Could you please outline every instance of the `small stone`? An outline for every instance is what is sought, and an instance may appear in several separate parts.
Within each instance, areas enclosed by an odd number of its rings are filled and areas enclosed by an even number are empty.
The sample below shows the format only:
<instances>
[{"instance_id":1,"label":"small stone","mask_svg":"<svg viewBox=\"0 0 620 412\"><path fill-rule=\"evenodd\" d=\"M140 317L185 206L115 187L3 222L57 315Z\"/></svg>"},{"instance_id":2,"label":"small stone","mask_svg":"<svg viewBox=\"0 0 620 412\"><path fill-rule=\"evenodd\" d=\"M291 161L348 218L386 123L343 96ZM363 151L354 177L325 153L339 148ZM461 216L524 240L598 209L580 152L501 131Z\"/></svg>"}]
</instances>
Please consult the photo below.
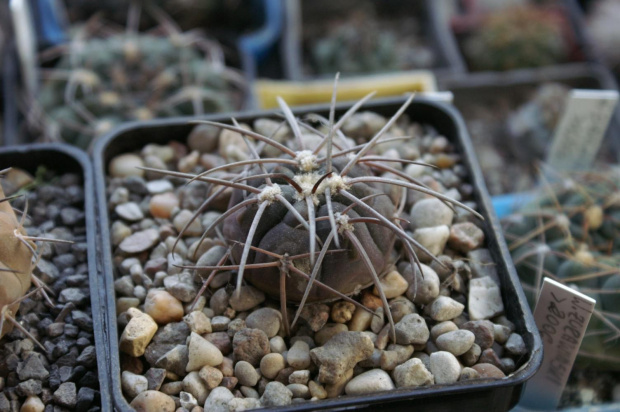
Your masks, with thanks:
<instances>
[{"instance_id":1,"label":"small stone","mask_svg":"<svg viewBox=\"0 0 620 412\"><path fill-rule=\"evenodd\" d=\"M451 208L438 198L433 197L420 200L414 204L410 212L411 222L415 228L422 228L445 225L450 227L454 216L454 212Z\"/></svg>"},{"instance_id":2,"label":"small stone","mask_svg":"<svg viewBox=\"0 0 620 412\"><path fill-rule=\"evenodd\" d=\"M154 195L172 191L174 188L173 184L169 180L165 179L158 179L156 180L151 180L146 183L146 187L149 194Z\"/></svg>"},{"instance_id":3,"label":"small stone","mask_svg":"<svg viewBox=\"0 0 620 412\"><path fill-rule=\"evenodd\" d=\"M358 307L355 311L351 320L348 325L348 331L363 331L368 329L370 325L372 320L373 314L362 308Z\"/></svg>"},{"instance_id":4,"label":"small stone","mask_svg":"<svg viewBox=\"0 0 620 412\"><path fill-rule=\"evenodd\" d=\"M116 206L114 210L118 216L127 221L132 222L136 222L142 220L144 217L144 215L138 204L134 202L126 202L128 203L123 203Z\"/></svg>"},{"instance_id":5,"label":"small stone","mask_svg":"<svg viewBox=\"0 0 620 412\"><path fill-rule=\"evenodd\" d=\"M297 340L289 350L287 354L287 363L292 367L297 370L301 370L309 368L311 362L309 345L305 341Z\"/></svg>"},{"instance_id":6,"label":"small stone","mask_svg":"<svg viewBox=\"0 0 620 412\"><path fill-rule=\"evenodd\" d=\"M373 317L372 318L370 327L373 333L379 333L385 325L385 321L383 308L377 308Z\"/></svg>"},{"instance_id":7,"label":"small stone","mask_svg":"<svg viewBox=\"0 0 620 412\"><path fill-rule=\"evenodd\" d=\"M286 367L286 362L282 354L276 353L271 353L266 355L261 359L260 364L260 369L261 373L265 378L270 379L275 379L279 372ZM306 344L303 342L299 341L295 344L301 343ZM257 373L256 380L257 382L259 377ZM249 386L255 386L253 385L246 385Z\"/></svg>"},{"instance_id":8,"label":"small stone","mask_svg":"<svg viewBox=\"0 0 620 412\"><path fill-rule=\"evenodd\" d=\"M391 390L395 388L394 384L388 374L384 371L380 369L373 369L357 376L350 380L345 387L345 391L347 395L358 395L381 391Z\"/></svg>"},{"instance_id":9,"label":"small stone","mask_svg":"<svg viewBox=\"0 0 620 412\"><path fill-rule=\"evenodd\" d=\"M285 367L285 368L279 371L275 379L275 381L277 381L281 383L286 385L289 383L289 379L290 375L295 371L292 367ZM260 382L259 380L259 391L261 388L261 381L265 381L265 385L268 381L267 377L262 377Z\"/></svg>"},{"instance_id":10,"label":"small stone","mask_svg":"<svg viewBox=\"0 0 620 412\"><path fill-rule=\"evenodd\" d=\"M459 378L459 381L467 381L477 379L479 379L480 375L476 370L470 367L464 367L461 372L461 374Z\"/></svg>"},{"instance_id":11,"label":"small stone","mask_svg":"<svg viewBox=\"0 0 620 412\"><path fill-rule=\"evenodd\" d=\"M39 395L42 390L42 386L41 381L32 379L28 379L28 380L21 382L17 385L17 389L18 393L22 396L27 396L27 397ZM0 388L1 391L4 388Z\"/></svg>"},{"instance_id":12,"label":"small stone","mask_svg":"<svg viewBox=\"0 0 620 412\"><path fill-rule=\"evenodd\" d=\"M331 313L331 318L333 322L340 323L342 324L348 322L352 317L355 310L355 306L353 303L345 301L338 301L332 306Z\"/></svg>"},{"instance_id":13,"label":"small stone","mask_svg":"<svg viewBox=\"0 0 620 412\"><path fill-rule=\"evenodd\" d=\"M211 333L212 331L211 323L209 319L203 312L197 311L193 311L187 315L183 318L184 322L189 326L191 331L196 333L200 335L207 333Z\"/></svg>"},{"instance_id":14,"label":"small stone","mask_svg":"<svg viewBox=\"0 0 620 412\"><path fill-rule=\"evenodd\" d=\"M124 330L121 336L119 344L119 349L123 352L131 356L138 357L144 354L147 346L157 331L157 325L153 319L148 315L134 308L130 308L127 312L131 318Z\"/></svg>"},{"instance_id":15,"label":"small stone","mask_svg":"<svg viewBox=\"0 0 620 412\"><path fill-rule=\"evenodd\" d=\"M501 368L500 369L507 375L511 373L516 369L516 365L513 359L509 357L504 357L500 359L501 364Z\"/></svg>"},{"instance_id":16,"label":"small stone","mask_svg":"<svg viewBox=\"0 0 620 412\"><path fill-rule=\"evenodd\" d=\"M292 384L300 384L307 385L311 375L309 370L297 370L292 373L289 377L289 383Z\"/></svg>"},{"instance_id":17,"label":"small stone","mask_svg":"<svg viewBox=\"0 0 620 412\"><path fill-rule=\"evenodd\" d=\"M505 344L504 349L511 355L516 357L524 355L528 352L524 341L520 334L512 333Z\"/></svg>"},{"instance_id":18,"label":"small stone","mask_svg":"<svg viewBox=\"0 0 620 412\"><path fill-rule=\"evenodd\" d=\"M484 232L472 222L455 223L450 229L450 235L448 241L448 245L455 250L465 254L483 245L484 241Z\"/></svg>"},{"instance_id":19,"label":"small stone","mask_svg":"<svg viewBox=\"0 0 620 412\"><path fill-rule=\"evenodd\" d=\"M190 410L197 406L198 406L198 402L196 398L191 394L188 392L181 391L179 395L179 398L182 409L183 408L186 410Z\"/></svg>"},{"instance_id":20,"label":"small stone","mask_svg":"<svg viewBox=\"0 0 620 412\"><path fill-rule=\"evenodd\" d=\"M145 166L140 156L133 154L122 154L112 158L109 164L109 172L110 176L114 177L143 176L145 171L139 168Z\"/></svg>"},{"instance_id":21,"label":"small stone","mask_svg":"<svg viewBox=\"0 0 620 412\"><path fill-rule=\"evenodd\" d=\"M160 390L161 392L171 396L176 396L180 394L180 393L183 389L183 382L181 381L175 381L173 382L169 382L165 384L162 385Z\"/></svg>"},{"instance_id":22,"label":"small stone","mask_svg":"<svg viewBox=\"0 0 620 412\"><path fill-rule=\"evenodd\" d=\"M239 291L239 295L235 292L230 298L229 303L231 307L238 312L248 311L265 301L265 294L257 289L251 286L242 286Z\"/></svg>"},{"instance_id":23,"label":"small stone","mask_svg":"<svg viewBox=\"0 0 620 412\"><path fill-rule=\"evenodd\" d=\"M177 213L173 220L173 225L179 234L183 231L183 237L201 236L204 230L200 219L196 219L192 220L194 213L189 210L184 209ZM189 224L189 226L185 226Z\"/></svg>"},{"instance_id":24,"label":"small stone","mask_svg":"<svg viewBox=\"0 0 620 412\"><path fill-rule=\"evenodd\" d=\"M500 379L505 377L505 374L497 366L487 363L480 363L470 367L475 370L479 373L479 377L484 379L485 378L489 378Z\"/></svg>"},{"instance_id":25,"label":"small stone","mask_svg":"<svg viewBox=\"0 0 620 412\"><path fill-rule=\"evenodd\" d=\"M249 398L240 398L234 397L229 403L229 411L245 411L254 409L261 408L261 403L259 399Z\"/></svg>"},{"instance_id":26,"label":"small stone","mask_svg":"<svg viewBox=\"0 0 620 412\"><path fill-rule=\"evenodd\" d=\"M439 296L440 288L440 279L434 269L424 264L419 264L422 269L422 274L416 265L413 266L409 264L403 267L403 277L410 283L406 293L408 299L419 305L427 305Z\"/></svg>"},{"instance_id":27,"label":"small stone","mask_svg":"<svg viewBox=\"0 0 620 412\"><path fill-rule=\"evenodd\" d=\"M194 371L188 373L183 380L183 390L189 393L195 397L199 404L204 404L207 398L209 391L204 381L200 377L198 372Z\"/></svg>"},{"instance_id":28,"label":"small stone","mask_svg":"<svg viewBox=\"0 0 620 412\"><path fill-rule=\"evenodd\" d=\"M216 366L222 363L223 360L223 356L220 350L210 342L194 332L191 332L188 348L188 363L186 367L186 372L197 371L206 365L211 366Z\"/></svg>"},{"instance_id":29,"label":"small stone","mask_svg":"<svg viewBox=\"0 0 620 412\"><path fill-rule=\"evenodd\" d=\"M324 399L327 397L327 393L324 387L320 384L314 381L310 381L308 385L311 394L313 398L320 399Z\"/></svg>"},{"instance_id":30,"label":"small stone","mask_svg":"<svg viewBox=\"0 0 620 412\"><path fill-rule=\"evenodd\" d=\"M185 345L177 345L167 352L155 362L155 366L165 369L170 372L172 372L179 376L186 376L186 367L188 363L189 359L188 354L188 347Z\"/></svg>"},{"instance_id":31,"label":"small stone","mask_svg":"<svg viewBox=\"0 0 620 412\"><path fill-rule=\"evenodd\" d=\"M60 406L71 408L75 407L77 400L77 394L76 387L75 383L71 382L65 382L60 385L58 389L54 392L53 397L54 402Z\"/></svg>"},{"instance_id":32,"label":"small stone","mask_svg":"<svg viewBox=\"0 0 620 412\"><path fill-rule=\"evenodd\" d=\"M199 375L206 385L207 389L211 390L216 387L220 385L224 376L222 372L217 368L210 366L205 366L199 371Z\"/></svg>"},{"instance_id":33,"label":"small stone","mask_svg":"<svg viewBox=\"0 0 620 412\"><path fill-rule=\"evenodd\" d=\"M238 380L241 385L252 387L258 383L260 376L254 367L249 363L245 361L240 361L235 365L234 372L235 376ZM274 379L271 376L270 379ZM265 359L265 357L262 358Z\"/></svg>"},{"instance_id":34,"label":"small stone","mask_svg":"<svg viewBox=\"0 0 620 412\"><path fill-rule=\"evenodd\" d=\"M430 334L428 327L424 319L418 314L409 314L404 317L395 325L396 343L403 345L413 344L416 345L420 345L424 344L428 341Z\"/></svg>"},{"instance_id":35,"label":"small stone","mask_svg":"<svg viewBox=\"0 0 620 412\"><path fill-rule=\"evenodd\" d=\"M165 378L166 374L165 369L157 368L149 368L144 376L147 378L148 386L148 390L159 390Z\"/></svg>"},{"instance_id":36,"label":"small stone","mask_svg":"<svg viewBox=\"0 0 620 412\"><path fill-rule=\"evenodd\" d=\"M214 345L219 349L222 354L226 356L232 352L232 342L230 337L227 332L214 332L204 335L203 337Z\"/></svg>"},{"instance_id":37,"label":"small stone","mask_svg":"<svg viewBox=\"0 0 620 412\"><path fill-rule=\"evenodd\" d=\"M443 351L439 351L431 354L430 357L430 370L433 375L436 384L449 384L457 382L459 378L461 370L461 367L456 357L449 352Z\"/></svg>"},{"instance_id":38,"label":"small stone","mask_svg":"<svg viewBox=\"0 0 620 412\"><path fill-rule=\"evenodd\" d=\"M211 325L214 332L218 332L227 331L231 320L229 317L225 316L214 316L211 320Z\"/></svg>"},{"instance_id":39,"label":"small stone","mask_svg":"<svg viewBox=\"0 0 620 412\"><path fill-rule=\"evenodd\" d=\"M325 389L328 398L333 398L338 397L344 394L344 392L346 385L353 377L354 373L354 369L350 369L346 371L345 370L344 374L332 383L325 384Z\"/></svg>"},{"instance_id":40,"label":"small stone","mask_svg":"<svg viewBox=\"0 0 620 412\"><path fill-rule=\"evenodd\" d=\"M317 346L322 346L335 335L341 332L346 332L349 330L346 324L334 323L336 324L326 324L322 329L315 333L314 340Z\"/></svg>"},{"instance_id":41,"label":"small stone","mask_svg":"<svg viewBox=\"0 0 620 412\"><path fill-rule=\"evenodd\" d=\"M402 295L408 290L409 284L405 279L398 271L392 270L380 280L380 284L387 299L391 299ZM376 285L372 292L379 297L379 294Z\"/></svg>"},{"instance_id":42,"label":"small stone","mask_svg":"<svg viewBox=\"0 0 620 412\"><path fill-rule=\"evenodd\" d=\"M247 398L253 398L257 400L261 399L260 398L260 394L254 388L243 386L241 386L240 389L241 393Z\"/></svg>"},{"instance_id":43,"label":"small stone","mask_svg":"<svg viewBox=\"0 0 620 412\"><path fill-rule=\"evenodd\" d=\"M32 353L22 362L18 363L16 371L20 381L24 381L30 379L35 379L41 381L43 381L49 377L50 375L40 357L36 354Z\"/></svg>"},{"instance_id":44,"label":"small stone","mask_svg":"<svg viewBox=\"0 0 620 412\"><path fill-rule=\"evenodd\" d=\"M41 399L37 396L28 396L20 408L20 412L43 412L45 409L45 405Z\"/></svg>"},{"instance_id":45,"label":"small stone","mask_svg":"<svg viewBox=\"0 0 620 412\"><path fill-rule=\"evenodd\" d=\"M391 301L389 305L392 315L394 322L397 323L405 316L412 313L416 313L416 309L414 304L410 300L405 297L400 296L396 298Z\"/></svg>"},{"instance_id":46,"label":"small stone","mask_svg":"<svg viewBox=\"0 0 620 412\"><path fill-rule=\"evenodd\" d=\"M493 333L494 341L499 343L500 344L505 344L512 333L511 328L505 325L493 324Z\"/></svg>"},{"instance_id":47,"label":"small stone","mask_svg":"<svg viewBox=\"0 0 620 412\"><path fill-rule=\"evenodd\" d=\"M130 406L138 412L148 412L152 411L167 412L175 412L176 406L173 398L161 392L153 390L148 390L141 393L131 401Z\"/></svg>"},{"instance_id":48,"label":"small stone","mask_svg":"<svg viewBox=\"0 0 620 412\"><path fill-rule=\"evenodd\" d=\"M216 387L210 392L204 405L204 410L211 412L229 412L229 404L234 398L234 396L230 390L224 387Z\"/></svg>"},{"instance_id":49,"label":"small stone","mask_svg":"<svg viewBox=\"0 0 620 412\"><path fill-rule=\"evenodd\" d=\"M309 389L306 385L302 384L290 384L286 386L292 393L294 398L306 399L310 399L310 393Z\"/></svg>"},{"instance_id":50,"label":"small stone","mask_svg":"<svg viewBox=\"0 0 620 412\"><path fill-rule=\"evenodd\" d=\"M379 367L385 371L389 371L394 370L399 363L399 355L397 351L383 350L376 349L370 359L373 359L378 353L379 357L379 363L371 366L374 367Z\"/></svg>"},{"instance_id":51,"label":"small stone","mask_svg":"<svg viewBox=\"0 0 620 412\"><path fill-rule=\"evenodd\" d=\"M268 337L261 329L244 329L237 333L233 339L233 354L235 361L245 360L256 367L259 366L260 361L270 350Z\"/></svg>"},{"instance_id":52,"label":"small stone","mask_svg":"<svg viewBox=\"0 0 620 412\"><path fill-rule=\"evenodd\" d=\"M279 353L281 354L287 350L286 344L284 340L281 336L276 336L272 338L271 338L269 344L270 342L270 352L273 353Z\"/></svg>"},{"instance_id":53,"label":"small stone","mask_svg":"<svg viewBox=\"0 0 620 412\"><path fill-rule=\"evenodd\" d=\"M464 305L447 296L440 296L430 304L430 317L434 320L439 322L444 321L451 320L461 315L464 309Z\"/></svg>"},{"instance_id":54,"label":"small stone","mask_svg":"<svg viewBox=\"0 0 620 412\"><path fill-rule=\"evenodd\" d=\"M490 349L483 350L477 363L488 363L493 365L501 369L502 365L500 358L500 354L496 352L493 348L488 348ZM499 347L500 351L504 348Z\"/></svg>"},{"instance_id":55,"label":"small stone","mask_svg":"<svg viewBox=\"0 0 620 412\"><path fill-rule=\"evenodd\" d=\"M141 375L135 374L128 371L123 371L121 375L121 384L123 392L129 399L133 399L139 394L147 390L148 390L148 381L146 377Z\"/></svg>"},{"instance_id":56,"label":"small stone","mask_svg":"<svg viewBox=\"0 0 620 412\"><path fill-rule=\"evenodd\" d=\"M436 256L442 253L446 245L450 232L449 227L445 225L438 226L419 228L415 230L412 237L424 247L432 254ZM426 262L430 261L431 257L425 252L420 252L418 254L421 261Z\"/></svg>"},{"instance_id":57,"label":"small stone","mask_svg":"<svg viewBox=\"0 0 620 412\"><path fill-rule=\"evenodd\" d=\"M171 295L168 291L160 289L151 289L147 294L144 305L145 313L148 315L159 324L167 324L173 322L177 322L182 320L184 315L183 305L178 299Z\"/></svg>"},{"instance_id":58,"label":"small stone","mask_svg":"<svg viewBox=\"0 0 620 412\"><path fill-rule=\"evenodd\" d=\"M304 320L308 325L313 332L317 332L326 324L329 319L330 309L328 305L322 304L306 304L302 310L300 314L300 318Z\"/></svg>"},{"instance_id":59,"label":"small stone","mask_svg":"<svg viewBox=\"0 0 620 412\"><path fill-rule=\"evenodd\" d=\"M76 305L76 306L80 306L84 304L88 301L89 296L80 289L71 287L62 290L59 295L58 300L61 303L72 303Z\"/></svg>"},{"instance_id":60,"label":"small stone","mask_svg":"<svg viewBox=\"0 0 620 412\"><path fill-rule=\"evenodd\" d=\"M267 384L264 393L260 399L261 405L265 407L278 406L285 406L290 405L293 394L285 385L279 382L274 381Z\"/></svg>"},{"instance_id":61,"label":"small stone","mask_svg":"<svg viewBox=\"0 0 620 412\"><path fill-rule=\"evenodd\" d=\"M475 337L471 331L467 330L455 330L441 335L436 339L435 343L440 350L449 352L456 356L460 356L469 350L474 343Z\"/></svg>"},{"instance_id":62,"label":"small stone","mask_svg":"<svg viewBox=\"0 0 620 412\"><path fill-rule=\"evenodd\" d=\"M149 211L152 216L156 218L168 219L171 217L174 210L179 207L179 199L174 193L170 192L153 195L149 202Z\"/></svg>"},{"instance_id":63,"label":"small stone","mask_svg":"<svg viewBox=\"0 0 620 412\"><path fill-rule=\"evenodd\" d=\"M455 323L451 321L445 321L438 323L433 326L430 331L430 338L434 341L440 336L445 333L457 330L459 329Z\"/></svg>"},{"instance_id":64,"label":"small stone","mask_svg":"<svg viewBox=\"0 0 620 412\"><path fill-rule=\"evenodd\" d=\"M477 363L480 357L482 351L480 347L480 346L475 343L474 343L470 349L461 356L461 359L464 365L468 366L472 366Z\"/></svg>"},{"instance_id":65,"label":"small stone","mask_svg":"<svg viewBox=\"0 0 620 412\"><path fill-rule=\"evenodd\" d=\"M434 382L434 377L419 358L413 358L394 368L393 376L397 388L406 387L415 387L427 385L432 385Z\"/></svg>"},{"instance_id":66,"label":"small stone","mask_svg":"<svg viewBox=\"0 0 620 412\"><path fill-rule=\"evenodd\" d=\"M498 284L499 284L499 277L497 271L497 266L489 250L484 248L481 248L470 251L467 255L467 259L472 273L472 278L480 278L488 276Z\"/></svg>"},{"instance_id":67,"label":"small stone","mask_svg":"<svg viewBox=\"0 0 620 412\"><path fill-rule=\"evenodd\" d=\"M137 254L149 250L157 244L159 240L159 232L155 229L147 229L132 234L124 239L119 245L119 249L123 252L129 254Z\"/></svg>"},{"instance_id":68,"label":"small stone","mask_svg":"<svg viewBox=\"0 0 620 412\"><path fill-rule=\"evenodd\" d=\"M489 321L485 320L479 320L477 321L469 321L461 325L461 329L469 330L474 333L475 339L475 343L483 350L489 348L493 346L494 340L494 334L495 328L493 323Z\"/></svg>"},{"instance_id":69,"label":"small stone","mask_svg":"<svg viewBox=\"0 0 620 412\"><path fill-rule=\"evenodd\" d=\"M492 278L488 277L474 278L470 280L468 300L468 309L471 320L477 320L488 319L503 313L504 307L499 286Z\"/></svg>"},{"instance_id":70,"label":"small stone","mask_svg":"<svg viewBox=\"0 0 620 412\"><path fill-rule=\"evenodd\" d=\"M279 332L282 319L282 316L280 312L271 308L261 308L252 312L245 320L247 327L254 329L260 329L264 331L268 338L273 338Z\"/></svg>"},{"instance_id":71,"label":"small stone","mask_svg":"<svg viewBox=\"0 0 620 412\"><path fill-rule=\"evenodd\" d=\"M372 355L374 348L372 341L369 337L360 332L341 332L330 339L324 346L310 350L312 360L319 368L319 381L323 383L334 383L342 379L346 372L352 369L359 361L367 359Z\"/></svg>"}]
</instances>

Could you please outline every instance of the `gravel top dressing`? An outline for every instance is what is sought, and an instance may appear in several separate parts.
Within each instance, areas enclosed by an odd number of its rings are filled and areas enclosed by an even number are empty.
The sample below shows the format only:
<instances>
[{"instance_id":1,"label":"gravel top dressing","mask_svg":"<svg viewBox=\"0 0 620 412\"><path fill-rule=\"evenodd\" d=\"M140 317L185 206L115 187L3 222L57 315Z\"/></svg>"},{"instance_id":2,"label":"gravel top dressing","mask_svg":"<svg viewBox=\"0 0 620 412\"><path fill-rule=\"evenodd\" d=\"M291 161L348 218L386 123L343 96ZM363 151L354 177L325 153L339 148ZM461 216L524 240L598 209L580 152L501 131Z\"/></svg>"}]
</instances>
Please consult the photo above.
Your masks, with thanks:
<instances>
[{"instance_id":1,"label":"gravel top dressing","mask_svg":"<svg viewBox=\"0 0 620 412\"><path fill-rule=\"evenodd\" d=\"M474 212L473 189L461 156L452 143L430 126L410 121L406 115L389 119L372 111L361 111L336 124L332 147L326 143L328 119L307 116L305 124L260 117L238 127L209 124L198 124L190 134L164 144L147 144L137 151L117 154L107 161L106 195L113 255L122 388L125 399L137 410L238 410L285 405L409 388L464 384L468 381L503 379L519 369L529 357L528 348L513 321L506 317L496 268L486 244L483 220Z\"/></svg>"}]
</instances>

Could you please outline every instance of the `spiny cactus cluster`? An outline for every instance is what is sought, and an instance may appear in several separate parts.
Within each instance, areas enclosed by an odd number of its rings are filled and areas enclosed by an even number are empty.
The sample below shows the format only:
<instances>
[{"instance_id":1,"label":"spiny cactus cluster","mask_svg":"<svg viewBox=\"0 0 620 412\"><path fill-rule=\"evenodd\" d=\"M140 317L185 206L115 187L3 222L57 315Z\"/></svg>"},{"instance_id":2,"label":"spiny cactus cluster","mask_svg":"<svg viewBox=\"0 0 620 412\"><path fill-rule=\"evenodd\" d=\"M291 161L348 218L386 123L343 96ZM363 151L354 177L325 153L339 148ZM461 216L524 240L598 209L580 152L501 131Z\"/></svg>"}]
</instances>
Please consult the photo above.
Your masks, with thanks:
<instances>
[{"instance_id":1,"label":"spiny cactus cluster","mask_svg":"<svg viewBox=\"0 0 620 412\"><path fill-rule=\"evenodd\" d=\"M580 350L581 358L590 365L602 365L607 369L620 369L620 198L619 194L620 176L617 169L602 173L584 173L560 178L557 183L546 186L535 200L523 207L520 212L503 220L503 225L517 270L532 308L543 278L547 276L578 290L596 299L597 305Z\"/></svg>"},{"instance_id":2,"label":"spiny cactus cluster","mask_svg":"<svg viewBox=\"0 0 620 412\"><path fill-rule=\"evenodd\" d=\"M305 34L306 42L310 45L312 70L317 74L332 74L338 71L347 74L372 73L419 68L428 68L435 62L432 52L420 42L419 26L415 19L400 15L400 21L393 19L389 21L380 19L373 10L370 3L364 3L365 7L361 7L355 10L347 17L342 20L335 19L328 24L327 32L324 25L320 31L315 28L309 28Z\"/></svg>"},{"instance_id":3,"label":"spiny cactus cluster","mask_svg":"<svg viewBox=\"0 0 620 412\"><path fill-rule=\"evenodd\" d=\"M532 6L528 7L513 7L492 13L485 18L482 25L464 41L464 52L469 63L474 70L494 70L501 71L522 68L546 66L565 62L568 58L569 50L569 45L565 37L564 27L566 23L557 13L541 8Z\"/></svg>"},{"instance_id":4,"label":"spiny cactus cluster","mask_svg":"<svg viewBox=\"0 0 620 412\"><path fill-rule=\"evenodd\" d=\"M47 139L55 141L63 141L86 148L94 138L107 132L114 126L125 121L188 115L199 115L207 113L236 110L242 106L245 93L245 81L242 74L224 66L222 49L218 45L195 33L181 33L168 22L166 35L140 34L132 30L125 32L107 28L104 23L95 18L78 31L69 45L52 51L48 55L60 52L62 56L55 68L42 71L43 83L38 99L39 107L31 113L31 124L43 119L41 126Z\"/></svg>"},{"instance_id":5,"label":"spiny cactus cluster","mask_svg":"<svg viewBox=\"0 0 620 412\"><path fill-rule=\"evenodd\" d=\"M306 303L343 298L359 306L348 296L374 284L378 290L393 330L392 317L379 278L393 262L393 243L398 239L409 262L422 272L420 261L436 261L441 264L433 254L403 229L398 211L404 209L406 189L438 198L451 208L457 206L478 217L483 217L469 207L430 188L420 181L391 166L391 162L437 167L420 161L396 159L369 154L379 145L394 142L394 138L384 138L385 134L403 114L412 101L413 96L381 127L370 141L357 146L341 132L342 125L374 94L370 94L353 106L336 123L334 104L329 119L317 119L329 127L322 131L298 121L284 101L279 99L280 105L297 143L297 150L293 150L271 137L234 125L202 121L208 125L242 134L251 154L250 158L216 167L196 175L146 167L148 172L200 181L215 185L213 191L179 233L179 240L191 224L218 199L230 197L229 208L204 231L201 242L223 223L222 234L231 244L230 252L216 265L183 266L183 268L213 271L204 288L217 272L231 270L238 271L236 286L237 293L245 279L282 303L282 313L286 314L286 302L298 302L299 306L292 327ZM304 141L302 128L320 136L310 148ZM267 146L275 156L258 156ZM260 143L258 149L250 142L250 138ZM376 176L378 171L389 175Z\"/></svg>"}]
</instances>

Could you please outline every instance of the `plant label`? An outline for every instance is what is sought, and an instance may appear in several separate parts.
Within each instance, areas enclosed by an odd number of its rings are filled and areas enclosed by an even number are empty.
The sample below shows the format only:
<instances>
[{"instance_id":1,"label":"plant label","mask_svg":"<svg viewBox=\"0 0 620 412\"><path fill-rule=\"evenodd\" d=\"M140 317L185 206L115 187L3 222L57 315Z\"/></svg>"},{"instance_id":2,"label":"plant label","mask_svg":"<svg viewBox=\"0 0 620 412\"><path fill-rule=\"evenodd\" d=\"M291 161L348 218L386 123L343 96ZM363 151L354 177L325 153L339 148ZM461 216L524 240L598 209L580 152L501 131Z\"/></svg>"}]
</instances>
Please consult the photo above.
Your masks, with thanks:
<instances>
[{"instance_id":1,"label":"plant label","mask_svg":"<svg viewBox=\"0 0 620 412\"><path fill-rule=\"evenodd\" d=\"M558 171L584 170L590 167L599 149L617 104L619 93L614 90L572 90L563 115L555 131L550 150L547 157L547 163L553 170Z\"/></svg>"},{"instance_id":2,"label":"plant label","mask_svg":"<svg viewBox=\"0 0 620 412\"><path fill-rule=\"evenodd\" d=\"M541 367L532 379L528 382L519 406L532 410L555 410L567 381L596 302L595 300L562 284L551 279L545 277L534 312L535 321L541 335L544 355Z\"/></svg>"}]
</instances>

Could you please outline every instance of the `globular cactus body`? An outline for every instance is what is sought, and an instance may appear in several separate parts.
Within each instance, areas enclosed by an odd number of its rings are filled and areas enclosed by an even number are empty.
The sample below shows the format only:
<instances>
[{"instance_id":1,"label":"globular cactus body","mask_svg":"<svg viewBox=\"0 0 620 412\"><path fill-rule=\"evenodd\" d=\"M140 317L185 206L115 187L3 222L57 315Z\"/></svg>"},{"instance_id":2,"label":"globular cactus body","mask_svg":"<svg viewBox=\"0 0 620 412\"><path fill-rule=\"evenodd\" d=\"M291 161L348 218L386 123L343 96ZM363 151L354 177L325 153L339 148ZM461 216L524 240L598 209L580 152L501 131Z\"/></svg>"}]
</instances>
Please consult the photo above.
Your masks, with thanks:
<instances>
[{"instance_id":1,"label":"globular cactus body","mask_svg":"<svg viewBox=\"0 0 620 412\"><path fill-rule=\"evenodd\" d=\"M26 234L21 223L17 218L7 199L0 185L0 296L0 338L12 330L14 324L12 320L14 315L19 309L19 302L31 286L31 274L34 266L33 259L36 246L31 240L23 238Z\"/></svg>"},{"instance_id":2,"label":"globular cactus body","mask_svg":"<svg viewBox=\"0 0 620 412\"><path fill-rule=\"evenodd\" d=\"M519 213L504 219L503 224L516 267L530 304L534 305L537 292L546 276L576 289L595 299L597 304L579 352L581 362L591 367L620 370L620 271L620 203L617 196L620 179L615 171L603 173L585 173L573 175L568 178L562 176L559 182L545 188L536 200L524 206Z\"/></svg>"}]
</instances>

